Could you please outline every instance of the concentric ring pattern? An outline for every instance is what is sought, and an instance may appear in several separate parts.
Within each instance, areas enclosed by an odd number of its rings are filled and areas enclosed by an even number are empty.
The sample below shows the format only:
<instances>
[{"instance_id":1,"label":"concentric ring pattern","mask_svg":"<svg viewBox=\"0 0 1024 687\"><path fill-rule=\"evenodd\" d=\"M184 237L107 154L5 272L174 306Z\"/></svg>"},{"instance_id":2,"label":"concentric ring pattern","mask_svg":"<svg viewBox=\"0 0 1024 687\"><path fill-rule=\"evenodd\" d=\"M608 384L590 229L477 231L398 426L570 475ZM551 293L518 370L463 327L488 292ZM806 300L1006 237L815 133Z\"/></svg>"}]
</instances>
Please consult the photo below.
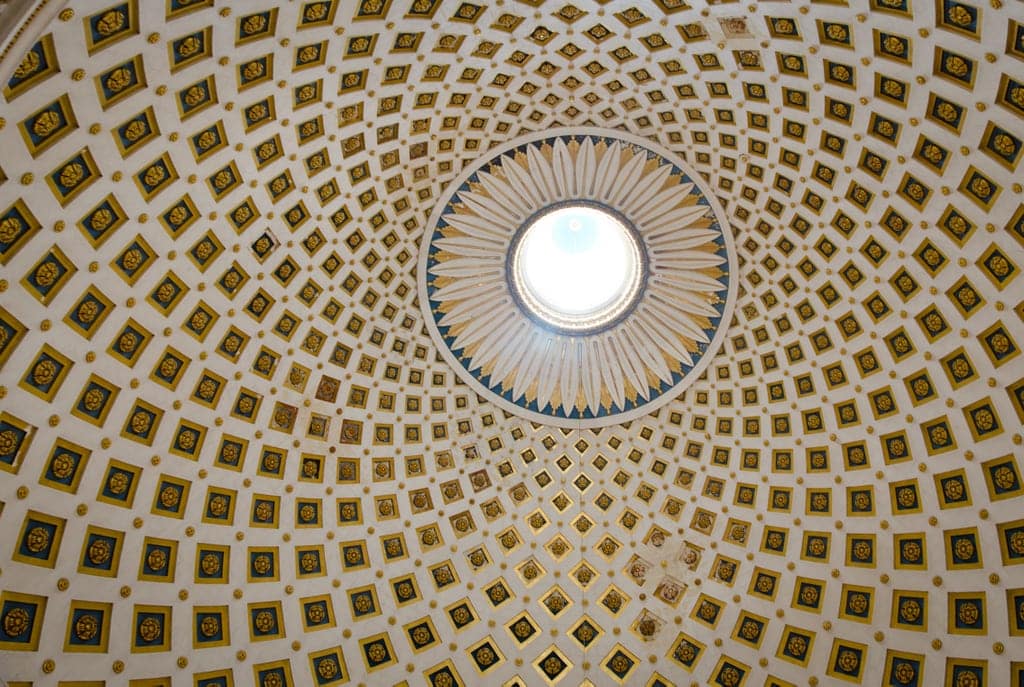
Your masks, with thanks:
<instances>
[{"instance_id":1,"label":"concentric ring pattern","mask_svg":"<svg viewBox=\"0 0 1024 687\"><path fill-rule=\"evenodd\" d=\"M2 3L0 189L0 678L13 685L529 685L954 685L958 687L1020 685L1024 609L1021 426L1024 421L1024 213L1020 178L1024 133L1024 35L1021 3L1007 0L904 0L736 2L621 0L72 1ZM603 429L562 428L518 418L463 384L430 338L417 296L417 253L430 215L466 167L516 138L559 127L599 127L643 138L685 160L719 201L735 234L737 302L718 353L691 387L655 412Z\"/></svg>"},{"instance_id":2,"label":"concentric ring pattern","mask_svg":"<svg viewBox=\"0 0 1024 687\"><path fill-rule=\"evenodd\" d=\"M736 290L734 252L722 211L701 182L693 179L668 154L637 137L584 127L520 137L476 162L453 182L454 191L431 215L420 256L420 286L427 324L444 357L477 392L512 412L534 420L571 428L592 427L620 423L652 411L678 394L702 372L726 334L719 322L729 319ZM611 322L598 321L583 331L554 330L528 311L513 263L519 239L532 218L548 209L577 201L620 214L636 234L642 280L627 310Z\"/></svg>"}]
</instances>

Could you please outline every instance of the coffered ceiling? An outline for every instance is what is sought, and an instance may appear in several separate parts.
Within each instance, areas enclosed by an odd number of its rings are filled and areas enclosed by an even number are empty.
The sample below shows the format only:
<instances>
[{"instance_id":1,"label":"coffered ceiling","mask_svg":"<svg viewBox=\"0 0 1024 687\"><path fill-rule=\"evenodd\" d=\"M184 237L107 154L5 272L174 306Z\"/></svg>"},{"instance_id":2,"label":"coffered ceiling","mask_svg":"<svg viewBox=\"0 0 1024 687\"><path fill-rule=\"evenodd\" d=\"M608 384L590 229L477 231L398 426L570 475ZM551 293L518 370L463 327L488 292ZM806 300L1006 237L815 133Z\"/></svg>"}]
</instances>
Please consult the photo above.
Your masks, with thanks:
<instances>
[{"instance_id":1,"label":"coffered ceiling","mask_svg":"<svg viewBox=\"0 0 1024 687\"><path fill-rule=\"evenodd\" d=\"M1018 1L889 0L784 2L455 0L37 2L5 5L0 136L0 677L12 685L585 685L1018 685L1024 678L1016 645L1024 631L1022 436L1024 417L1024 208L1019 173L1024 140L1024 14ZM518 135L561 126L614 128L664 145L701 174L729 216L738 258L738 298L723 347L697 382L654 414L598 430L531 424L483 400L460 382L425 332L416 286L419 240L436 202L465 166Z\"/></svg>"}]
</instances>

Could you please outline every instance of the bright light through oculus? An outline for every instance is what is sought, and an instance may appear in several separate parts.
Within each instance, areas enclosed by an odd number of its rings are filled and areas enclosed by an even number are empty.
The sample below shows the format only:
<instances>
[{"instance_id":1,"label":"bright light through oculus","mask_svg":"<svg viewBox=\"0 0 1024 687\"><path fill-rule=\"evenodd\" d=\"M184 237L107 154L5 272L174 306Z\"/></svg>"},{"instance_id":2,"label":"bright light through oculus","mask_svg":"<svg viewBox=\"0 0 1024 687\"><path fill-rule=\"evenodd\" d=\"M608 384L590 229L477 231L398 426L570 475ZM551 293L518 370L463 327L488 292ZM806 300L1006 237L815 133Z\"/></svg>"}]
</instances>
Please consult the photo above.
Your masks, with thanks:
<instances>
[{"instance_id":1,"label":"bright light through oculus","mask_svg":"<svg viewBox=\"0 0 1024 687\"><path fill-rule=\"evenodd\" d=\"M537 216L525 227L512 256L513 284L523 306L533 314L557 328L571 332L589 331L608 325L630 308L636 296L643 278L643 262L636 236L619 218L601 208L582 204L560 205Z\"/></svg>"}]
</instances>

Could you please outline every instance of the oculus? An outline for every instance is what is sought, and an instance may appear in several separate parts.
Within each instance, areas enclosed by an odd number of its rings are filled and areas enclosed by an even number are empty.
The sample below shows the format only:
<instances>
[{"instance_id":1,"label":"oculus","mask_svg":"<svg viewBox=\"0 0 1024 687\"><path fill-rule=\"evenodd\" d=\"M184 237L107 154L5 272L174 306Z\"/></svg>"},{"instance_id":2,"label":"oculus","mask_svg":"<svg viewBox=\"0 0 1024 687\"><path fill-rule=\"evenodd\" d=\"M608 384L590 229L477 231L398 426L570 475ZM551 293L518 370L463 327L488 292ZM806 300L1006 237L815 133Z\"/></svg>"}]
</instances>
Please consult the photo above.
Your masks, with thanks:
<instances>
[{"instance_id":1,"label":"oculus","mask_svg":"<svg viewBox=\"0 0 1024 687\"><path fill-rule=\"evenodd\" d=\"M469 386L504 409L534 421L566 427L595 427L633 420L678 396L706 367L725 334L736 294L736 257L724 213L701 178L671 152L641 137L594 128L565 128L521 136L465 168L432 212L423 238L418 275L421 303L431 335L448 363Z\"/></svg>"},{"instance_id":2,"label":"oculus","mask_svg":"<svg viewBox=\"0 0 1024 687\"><path fill-rule=\"evenodd\" d=\"M646 275L646 257L639 237L625 218L606 207L576 200L549 206L527 221L513 240L506 272L511 292L525 314L534 316L539 323L566 334L586 334L615 323L631 310L641 292L643 279Z\"/></svg>"}]
</instances>

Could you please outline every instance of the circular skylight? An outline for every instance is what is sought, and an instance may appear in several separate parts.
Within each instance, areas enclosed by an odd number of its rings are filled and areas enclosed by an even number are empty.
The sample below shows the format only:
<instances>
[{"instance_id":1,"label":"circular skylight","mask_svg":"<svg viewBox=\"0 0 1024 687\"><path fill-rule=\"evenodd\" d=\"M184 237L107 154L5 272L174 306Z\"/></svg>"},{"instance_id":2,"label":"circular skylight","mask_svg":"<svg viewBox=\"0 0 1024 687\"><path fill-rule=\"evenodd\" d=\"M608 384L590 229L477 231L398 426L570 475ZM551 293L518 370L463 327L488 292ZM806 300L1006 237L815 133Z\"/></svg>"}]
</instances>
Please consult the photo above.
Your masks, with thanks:
<instances>
[{"instance_id":1,"label":"circular skylight","mask_svg":"<svg viewBox=\"0 0 1024 687\"><path fill-rule=\"evenodd\" d=\"M724 336L737 292L735 255L723 212L698 174L672 153L642 138L615 131L581 127L534 133L512 140L463 169L430 216L421 249L418 280L426 324L442 355L468 385L507 411L563 427L597 427L631 420L673 399L707 367Z\"/></svg>"},{"instance_id":2,"label":"circular skylight","mask_svg":"<svg viewBox=\"0 0 1024 687\"><path fill-rule=\"evenodd\" d=\"M642 284L644 273L644 262L635 232L619 214L595 204L569 202L546 208L529 219L524 225L512 251L510 276L513 290L527 313L566 333L589 332L609 325L628 312Z\"/></svg>"}]
</instances>

